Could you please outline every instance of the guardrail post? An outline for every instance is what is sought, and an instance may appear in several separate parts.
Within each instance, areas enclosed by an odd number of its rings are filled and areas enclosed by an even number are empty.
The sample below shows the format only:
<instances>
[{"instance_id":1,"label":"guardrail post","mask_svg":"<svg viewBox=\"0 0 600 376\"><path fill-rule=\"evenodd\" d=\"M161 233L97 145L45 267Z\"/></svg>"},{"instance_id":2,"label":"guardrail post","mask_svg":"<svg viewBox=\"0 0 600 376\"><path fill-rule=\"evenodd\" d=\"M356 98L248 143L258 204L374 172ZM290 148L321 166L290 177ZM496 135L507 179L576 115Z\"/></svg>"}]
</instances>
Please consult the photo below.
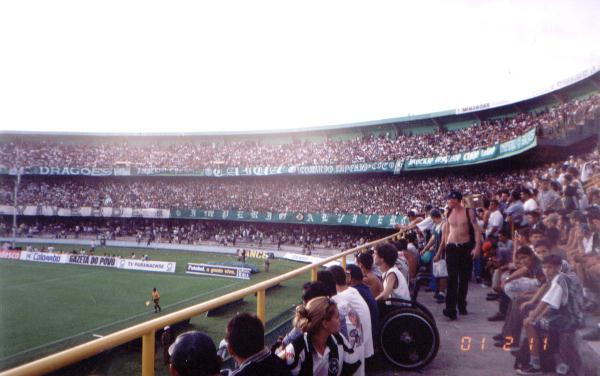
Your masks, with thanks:
<instances>
[{"instance_id":1,"label":"guardrail post","mask_svg":"<svg viewBox=\"0 0 600 376\"><path fill-rule=\"evenodd\" d=\"M263 323L264 325L266 322L266 312L265 308L266 304L266 295L265 288L261 290L257 291L257 315Z\"/></svg>"},{"instance_id":2,"label":"guardrail post","mask_svg":"<svg viewBox=\"0 0 600 376\"><path fill-rule=\"evenodd\" d=\"M315 266L311 268L311 281L313 282L317 281L317 266Z\"/></svg>"},{"instance_id":3,"label":"guardrail post","mask_svg":"<svg viewBox=\"0 0 600 376\"><path fill-rule=\"evenodd\" d=\"M150 332L143 335L142 340L142 376L155 376L155 371L154 367L155 365L155 332L154 330Z\"/></svg>"},{"instance_id":4,"label":"guardrail post","mask_svg":"<svg viewBox=\"0 0 600 376\"><path fill-rule=\"evenodd\" d=\"M347 260L345 255L343 256L342 257L342 266L344 270L346 269L347 265Z\"/></svg>"}]
</instances>

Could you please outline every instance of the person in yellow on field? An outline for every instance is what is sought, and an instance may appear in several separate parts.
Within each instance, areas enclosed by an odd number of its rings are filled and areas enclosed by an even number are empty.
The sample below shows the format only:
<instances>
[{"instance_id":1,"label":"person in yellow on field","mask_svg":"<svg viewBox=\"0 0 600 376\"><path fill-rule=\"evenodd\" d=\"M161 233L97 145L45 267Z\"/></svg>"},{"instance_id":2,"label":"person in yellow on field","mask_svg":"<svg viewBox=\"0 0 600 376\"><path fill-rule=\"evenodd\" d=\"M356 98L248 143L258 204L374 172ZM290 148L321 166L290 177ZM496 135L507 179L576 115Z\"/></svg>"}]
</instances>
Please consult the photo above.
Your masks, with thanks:
<instances>
[{"instance_id":1,"label":"person in yellow on field","mask_svg":"<svg viewBox=\"0 0 600 376\"><path fill-rule=\"evenodd\" d=\"M160 294L157 290L156 288L153 288L151 295L154 303L154 307L155 313L161 311L161 308L159 304L160 298Z\"/></svg>"}]
</instances>

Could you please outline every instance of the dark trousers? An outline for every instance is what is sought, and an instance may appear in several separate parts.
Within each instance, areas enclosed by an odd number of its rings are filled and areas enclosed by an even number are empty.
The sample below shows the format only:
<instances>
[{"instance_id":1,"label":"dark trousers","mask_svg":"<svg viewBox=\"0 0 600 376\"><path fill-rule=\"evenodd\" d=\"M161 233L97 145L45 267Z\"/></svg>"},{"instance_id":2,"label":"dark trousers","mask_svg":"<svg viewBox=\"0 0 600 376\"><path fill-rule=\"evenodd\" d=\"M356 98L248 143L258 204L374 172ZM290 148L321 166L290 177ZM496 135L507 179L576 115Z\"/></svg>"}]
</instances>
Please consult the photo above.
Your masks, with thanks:
<instances>
[{"instance_id":1,"label":"dark trousers","mask_svg":"<svg viewBox=\"0 0 600 376\"><path fill-rule=\"evenodd\" d=\"M445 250L448 275L446 301L446 310L450 313L456 313L457 307L461 310L466 309L467 304L466 300L469 281L471 277L473 266L473 261L470 253L474 246L472 242L460 244L448 243Z\"/></svg>"},{"instance_id":2,"label":"dark trousers","mask_svg":"<svg viewBox=\"0 0 600 376\"><path fill-rule=\"evenodd\" d=\"M500 295L499 302L499 311L502 315L506 315L507 314L509 310L509 306L511 302L511 299L503 291Z\"/></svg>"},{"instance_id":3,"label":"dark trousers","mask_svg":"<svg viewBox=\"0 0 600 376\"><path fill-rule=\"evenodd\" d=\"M161 311L161 308L159 304L159 299L154 299L154 307L155 311Z\"/></svg>"}]
</instances>

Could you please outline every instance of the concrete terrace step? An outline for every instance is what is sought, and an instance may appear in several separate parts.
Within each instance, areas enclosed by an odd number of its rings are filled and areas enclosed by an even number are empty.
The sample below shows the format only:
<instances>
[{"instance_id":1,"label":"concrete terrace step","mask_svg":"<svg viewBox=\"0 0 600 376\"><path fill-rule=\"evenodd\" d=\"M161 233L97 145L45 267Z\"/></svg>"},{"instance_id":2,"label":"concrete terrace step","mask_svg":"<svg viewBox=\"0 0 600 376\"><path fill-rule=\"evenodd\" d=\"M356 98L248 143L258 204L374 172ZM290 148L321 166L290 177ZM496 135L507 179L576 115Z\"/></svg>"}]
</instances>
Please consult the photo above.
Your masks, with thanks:
<instances>
[{"instance_id":1,"label":"concrete terrace step","mask_svg":"<svg viewBox=\"0 0 600 376\"><path fill-rule=\"evenodd\" d=\"M486 318L497 312L498 306L497 302L490 302L485 300L485 296L490 290L472 282L469 287L468 299L469 303L467 316L459 316L458 321L449 321L441 314L445 304L438 304L433 300L432 293L420 292L418 301L428 307L435 317L441 339L440 348L436 358L424 370L413 372L405 372L397 369L383 360L378 361L375 366L369 374L378 376L389 375L415 376L420 375L442 376L451 375L469 376L494 375L512 375L517 374L513 368L515 358L503 349L494 347L492 337L501 332L502 322L489 322ZM590 317L586 329L578 330L575 337L574 355L568 359L573 363L571 375L586 376L600 376L600 342L589 342L581 339L582 334L587 333L600 319L599 317Z\"/></svg>"}]
</instances>

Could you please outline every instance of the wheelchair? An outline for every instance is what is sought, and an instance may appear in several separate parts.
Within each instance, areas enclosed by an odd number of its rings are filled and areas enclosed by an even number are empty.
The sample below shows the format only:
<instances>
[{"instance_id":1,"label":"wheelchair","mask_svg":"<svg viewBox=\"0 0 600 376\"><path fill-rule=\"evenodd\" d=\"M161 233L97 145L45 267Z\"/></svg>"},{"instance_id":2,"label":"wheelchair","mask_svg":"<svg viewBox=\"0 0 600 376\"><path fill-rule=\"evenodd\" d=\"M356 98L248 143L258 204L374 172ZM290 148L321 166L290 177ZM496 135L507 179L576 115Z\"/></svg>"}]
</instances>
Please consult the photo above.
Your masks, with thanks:
<instances>
[{"instance_id":1,"label":"wheelchair","mask_svg":"<svg viewBox=\"0 0 600 376\"><path fill-rule=\"evenodd\" d=\"M433 315L425 306L417 302L420 285L434 277L429 273L419 273L416 278L410 301L406 300L393 298L386 300L380 304L380 322L377 338L378 345L383 355L390 363L403 370L410 370L421 369L430 363L436 356L439 349L440 337Z\"/></svg>"}]
</instances>

